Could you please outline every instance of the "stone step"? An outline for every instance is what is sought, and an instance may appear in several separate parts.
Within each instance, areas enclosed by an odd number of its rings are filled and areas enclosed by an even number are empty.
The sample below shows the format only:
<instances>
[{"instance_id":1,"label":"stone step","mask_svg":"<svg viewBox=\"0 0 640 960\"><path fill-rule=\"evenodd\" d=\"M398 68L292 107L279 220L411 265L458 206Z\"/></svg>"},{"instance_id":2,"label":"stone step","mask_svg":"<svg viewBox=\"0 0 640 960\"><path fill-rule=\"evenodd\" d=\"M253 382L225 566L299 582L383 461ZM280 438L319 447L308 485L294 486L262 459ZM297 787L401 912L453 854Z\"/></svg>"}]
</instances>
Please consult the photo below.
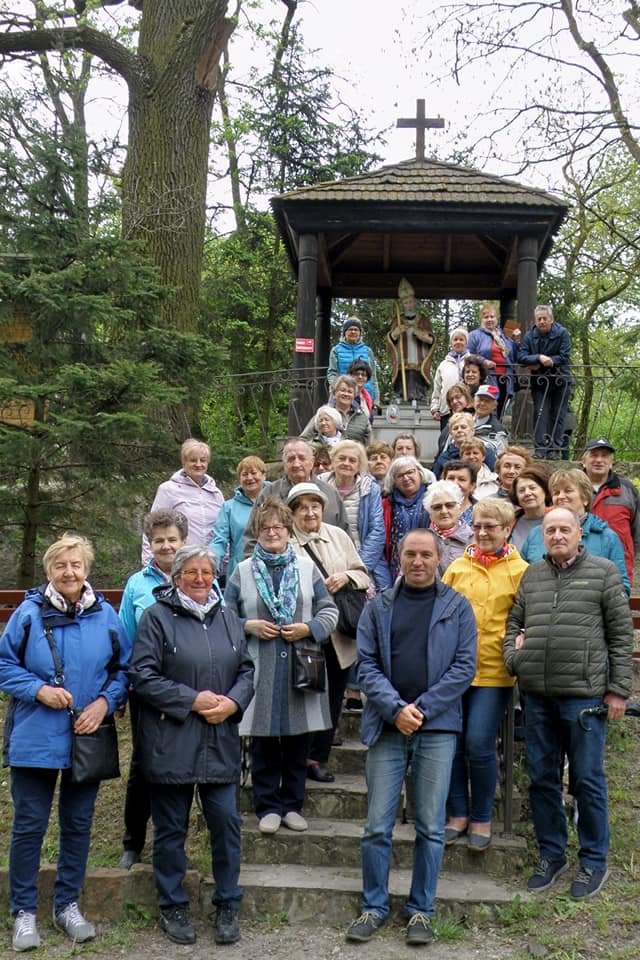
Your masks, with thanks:
<instances>
[{"instance_id":1,"label":"stone step","mask_svg":"<svg viewBox=\"0 0 640 960\"><path fill-rule=\"evenodd\" d=\"M294 924L325 923L346 926L361 910L362 883L360 868L281 864L270 866L247 863L242 866L240 880L244 893L242 915L248 919L268 915L286 915L288 922ZM451 915L479 920L491 916L496 906L505 906L524 891L477 874L442 871L437 885L436 910L440 915ZM393 868L391 872L389 886L390 892L391 922L405 922L403 908L410 886L411 871ZM210 910L211 880L201 884L200 910Z\"/></svg>"},{"instance_id":2,"label":"stone step","mask_svg":"<svg viewBox=\"0 0 640 960\"><path fill-rule=\"evenodd\" d=\"M313 818L364 821L367 811L367 794L366 785L362 775L350 773L338 773L334 765L333 754L344 748L334 748L329 764L329 769L336 774L336 781L325 784L307 780L306 796L303 811L306 818ZM239 791L239 809L244 813L253 812L250 780ZM514 792L512 807L513 822L518 822L520 818L522 799L518 793ZM494 820L500 821L504 819L501 795L498 789L494 807ZM409 788L405 804L408 819L413 819L411 793ZM403 803L401 803L398 816L402 818Z\"/></svg>"},{"instance_id":3,"label":"stone step","mask_svg":"<svg viewBox=\"0 0 640 960\"><path fill-rule=\"evenodd\" d=\"M362 711L348 711L343 709L339 719L338 730L341 736L345 739L360 742L360 735Z\"/></svg>"},{"instance_id":4,"label":"stone step","mask_svg":"<svg viewBox=\"0 0 640 960\"><path fill-rule=\"evenodd\" d=\"M332 746L328 765L328 769L335 774L357 774L364 777L366 754L367 756L367 749L360 741L349 739L344 739L342 746Z\"/></svg>"},{"instance_id":5,"label":"stone step","mask_svg":"<svg viewBox=\"0 0 640 960\"><path fill-rule=\"evenodd\" d=\"M276 834L267 836L260 834L255 816L244 816L242 831L242 861L254 864L285 864L315 866L333 865L359 869L360 861L360 841L362 834L362 822L309 818L309 831L297 832L282 828ZM522 867L526 854L526 840L521 836L502 837L502 825L496 822L491 846L484 854L470 852L465 837L445 848L443 866L445 870L482 874L499 878L516 875ZM415 832L414 825L397 822L394 829L393 865L402 869L411 869Z\"/></svg>"}]
</instances>

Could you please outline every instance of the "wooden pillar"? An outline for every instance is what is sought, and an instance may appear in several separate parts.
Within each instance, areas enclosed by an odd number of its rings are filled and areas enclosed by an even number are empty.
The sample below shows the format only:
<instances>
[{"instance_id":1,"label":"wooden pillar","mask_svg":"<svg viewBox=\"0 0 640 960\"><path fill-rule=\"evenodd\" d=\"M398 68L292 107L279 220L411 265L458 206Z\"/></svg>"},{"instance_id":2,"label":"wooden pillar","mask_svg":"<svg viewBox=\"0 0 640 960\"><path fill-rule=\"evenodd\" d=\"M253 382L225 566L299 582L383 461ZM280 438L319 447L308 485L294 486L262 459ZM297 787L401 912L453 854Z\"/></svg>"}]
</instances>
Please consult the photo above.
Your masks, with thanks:
<instances>
[{"instance_id":1,"label":"wooden pillar","mask_svg":"<svg viewBox=\"0 0 640 960\"><path fill-rule=\"evenodd\" d=\"M516 317L517 307L516 290L509 289L501 291L500 302L501 327L508 336L512 336L512 332L517 326L517 321Z\"/></svg>"},{"instance_id":2,"label":"wooden pillar","mask_svg":"<svg viewBox=\"0 0 640 960\"><path fill-rule=\"evenodd\" d=\"M521 237L518 241L517 306L517 322L523 334L530 329L533 323L533 318L537 297L537 280L538 242L536 237Z\"/></svg>"},{"instance_id":3,"label":"wooden pillar","mask_svg":"<svg viewBox=\"0 0 640 960\"><path fill-rule=\"evenodd\" d=\"M296 324L293 364L293 381L290 394L288 424L290 435L297 435L304 427L314 411L314 382L316 315L318 242L316 234L301 234L299 246L298 289Z\"/></svg>"},{"instance_id":4,"label":"wooden pillar","mask_svg":"<svg viewBox=\"0 0 640 960\"><path fill-rule=\"evenodd\" d=\"M332 302L331 291L323 288L317 299L316 320L316 334L315 365L318 376L315 400L316 408L327 402L328 390L325 376L328 365L331 346L331 331L330 326Z\"/></svg>"}]
</instances>

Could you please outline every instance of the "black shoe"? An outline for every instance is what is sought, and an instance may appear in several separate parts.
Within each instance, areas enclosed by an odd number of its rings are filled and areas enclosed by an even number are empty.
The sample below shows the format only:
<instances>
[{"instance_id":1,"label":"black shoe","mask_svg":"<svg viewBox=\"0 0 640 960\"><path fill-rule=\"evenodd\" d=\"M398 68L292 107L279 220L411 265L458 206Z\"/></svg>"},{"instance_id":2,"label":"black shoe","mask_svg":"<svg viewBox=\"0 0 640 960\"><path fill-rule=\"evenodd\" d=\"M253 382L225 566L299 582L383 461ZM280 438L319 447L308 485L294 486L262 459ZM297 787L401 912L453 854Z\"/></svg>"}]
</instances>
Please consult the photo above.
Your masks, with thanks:
<instances>
[{"instance_id":1,"label":"black shoe","mask_svg":"<svg viewBox=\"0 0 640 960\"><path fill-rule=\"evenodd\" d=\"M141 862L141 856L137 851L130 849L125 849L120 859L117 864L117 868L121 869L130 870L132 866Z\"/></svg>"},{"instance_id":2,"label":"black shoe","mask_svg":"<svg viewBox=\"0 0 640 960\"><path fill-rule=\"evenodd\" d=\"M311 763L307 765L307 778L317 782L326 783L334 782L335 778L322 764L316 763Z\"/></svg>"},{"instance_id":3,"label":"black shoe","mask_svg":"<svg viewBox=\"0 0 640 960\"><path fill-rule=\"evenodd\" d=\"M196 942L196 933L194 927L190 924L188 909L186 906L175 906L161 909L159 921L160 926L170 940L179 944L192 944Z\"/></svg>"},{"instance_id":4,"label":"black shoe","mask_svg":"<svg viewBox=\"0 0 640 960\"><path fill-rule=\"evenodd\" d=\"M363 703L361 699L357 698L350 697L346 699L345 709L352 711L358 711L358 712L363 710Z\"/></svg>"},{"instance_id":5,"label":"black shoe","mask_svg":"<svg viewBox=\"0 0 640 960\"><path fill-rule=\"evenodd\" d=\"M580 900L589 898L597 894L601 889L607 879L609 874L607 869L597 869L581 866L577 875L570 888L570 897L575 900Z\"/></svg>"},{"instance_id":6,"label":"black shoe","mask_svg":"<svg viewBox=\"0 0 640 960\"><path fill-rule=\"evenodd\" d=\"M223 904L218 907L216 916L215 927L215 940L216 944L229 944L237 942L241 937L239 922L239 910L226 904Z\"/></svg>"},{"instance_id":7,"label":"black shoe","mask_svg":"<svg viewBox=\"0 0 640 960\"><path fill-rule=\"evenodd\" d=\"M361 942L368 942L385 921L371 912L365 911L349 925L346 935L346 939L350 941Z\"/></svg>"},{"instance_id":8,"label":"black shoe","mask_svg":"<svg viewBox=\"0 0 640 960\"><path fill-rule=\"evenodd\" d=\"M527 883L527 889L531 892L537 893L546 890L554 884L557 878L563 874L569 868L566 859L560 860L551 860L541 859Z\"/></svg>"},{"instance_id":9,"label":"black shoe","mask_svg":"<svg viewBox=\"0 0 640 960\"><path fill-rule=\"evenodd\" d=\"M410 917L406 932L406 942L410 945L417 945L428 944L435 940L435 934L431 924L430 918L423 913L417 912Z\"/></svg>"}]
</instances>

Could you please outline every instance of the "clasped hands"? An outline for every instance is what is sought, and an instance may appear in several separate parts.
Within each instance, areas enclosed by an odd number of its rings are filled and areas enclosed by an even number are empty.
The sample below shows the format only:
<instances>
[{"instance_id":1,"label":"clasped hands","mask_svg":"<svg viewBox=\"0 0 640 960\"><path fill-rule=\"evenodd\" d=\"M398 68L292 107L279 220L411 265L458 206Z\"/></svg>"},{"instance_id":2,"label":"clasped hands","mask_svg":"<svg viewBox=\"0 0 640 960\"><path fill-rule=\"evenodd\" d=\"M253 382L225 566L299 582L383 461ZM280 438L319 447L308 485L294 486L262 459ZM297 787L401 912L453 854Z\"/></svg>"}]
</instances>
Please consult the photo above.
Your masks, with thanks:
<instances>
[{"instance_id":1,"label":"clasped hands","mask_svg":"<svg viewBox=\"0 0 640 960\"><path fill-rule=\"evenodd\" d=\"M403 734L408 736L420 729L424 721L424 716L421 710L414 704L407 704L400 712L395 720L395 727Z\"/></svg>"},{"instance_id":2,"label":"clasped hands","mask_svg":"<svg viewBox=\"0 0 640 960\"><path fill-rule=\"evenodd\" d=\"M108 711L108 702L104 697L98 696L94 701L86 706L75 720L73 726L73 732L84 735L94 733L102 723ZM52 686L44 684L38 691L36 695L36 700L46 706L54 710L71 709L73 702L73 695L63 687Z\"/></svg>"},{"instance_id":3,"label":"clasped hands","mask_svg":"<svg viewBox=\"0 0 640 960\"><path fill-rule=\"evenodd\" d=\"M230 698L224 695L217 694L209 690L205 690L198 693L192 705L192 710L200 715L210 724L218 724L223 722L238 710L238 705Z\"/></svg>"}]
</instances>

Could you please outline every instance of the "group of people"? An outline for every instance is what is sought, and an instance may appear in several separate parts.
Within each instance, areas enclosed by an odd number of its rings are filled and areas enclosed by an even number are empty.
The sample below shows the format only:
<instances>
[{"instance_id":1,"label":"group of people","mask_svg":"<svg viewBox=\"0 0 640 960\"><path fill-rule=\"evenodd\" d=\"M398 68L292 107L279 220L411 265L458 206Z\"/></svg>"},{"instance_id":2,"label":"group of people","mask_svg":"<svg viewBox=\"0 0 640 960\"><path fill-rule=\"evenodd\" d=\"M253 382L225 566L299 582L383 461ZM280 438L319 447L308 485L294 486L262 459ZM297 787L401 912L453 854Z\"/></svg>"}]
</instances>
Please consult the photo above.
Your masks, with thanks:
<instances>
[{"instance_id":1,"label":"group of people","mask_svg":"<svg viewBox=\"0 0 640 960\"><path fill-rule=\"evenodd\" d=\"M594 716L585 731L577 722L581 710L606 703L610 720L621 715L630 692L632 628L627 599L634 555L640 544L640 504L634 486L612 472L613 449L605 437L591 440L583 455L583 469L541 473L526 449L505 444L488 408L476 407L475 428L490 423L483 439L475 435L442 465L441 481L422 465L414 436L400 433L392 446L345 436L329 445L330 470L314 474L314 447L303 437L289 438L282 451L283 478L268 484L265 463L252 455L238 463L236 492L226 502L209 472L210 449L197 439L184 442L181 469L160 486L144 525L142 567L126 583L119 617L88 580L94 552L84 537L67 533L48 548L43 560L46 584L28 592L0 639L0 688L11 696L5 731L5 764L10 767L14 810L9 871L14 950L22 952L41 943L36 921L38 864L56 785L59 779L60 852L54 891L54 922L77 943L92 939L96 930L78 908L98 783L77 782L72 761L73 739L96 732L129 699L134 749L126 795L122 869L140 862L150 817L154 828L152 859L162 928L171 941L188 945L196 940L184 884L189 813L196 788L211 838L216 943L234 943L240 938L240 822L236 795L241 763L241 736L250 736L253 803L261 834L307 830L303 810L307 780L331 782L330 756L345 695L361 712L369 806L362 843L363 906L347 933L348 940L367 941L386 920L393 823L408 766L414 781L416 832L413 878L407 904L409 944L433 940L434 894L444 846L465 837L469 850L480 855L491 845L498 726L518 678L524 699L532 810L541 859L527 886L533 891L547 889L567 868L561 770L568 755L572 790L578 802L579 868L570 892L577 899L595 894L606 880L608 839L606 786L602 766L605 720ZM477 499L478 466L468 454L476 443L497 453L495 490ZM296 655L315 656L323 652L325 684L309 690L293 682ZM357 633L347 625L345 609L356 603Z\"/></svg>"}]
</instances>

